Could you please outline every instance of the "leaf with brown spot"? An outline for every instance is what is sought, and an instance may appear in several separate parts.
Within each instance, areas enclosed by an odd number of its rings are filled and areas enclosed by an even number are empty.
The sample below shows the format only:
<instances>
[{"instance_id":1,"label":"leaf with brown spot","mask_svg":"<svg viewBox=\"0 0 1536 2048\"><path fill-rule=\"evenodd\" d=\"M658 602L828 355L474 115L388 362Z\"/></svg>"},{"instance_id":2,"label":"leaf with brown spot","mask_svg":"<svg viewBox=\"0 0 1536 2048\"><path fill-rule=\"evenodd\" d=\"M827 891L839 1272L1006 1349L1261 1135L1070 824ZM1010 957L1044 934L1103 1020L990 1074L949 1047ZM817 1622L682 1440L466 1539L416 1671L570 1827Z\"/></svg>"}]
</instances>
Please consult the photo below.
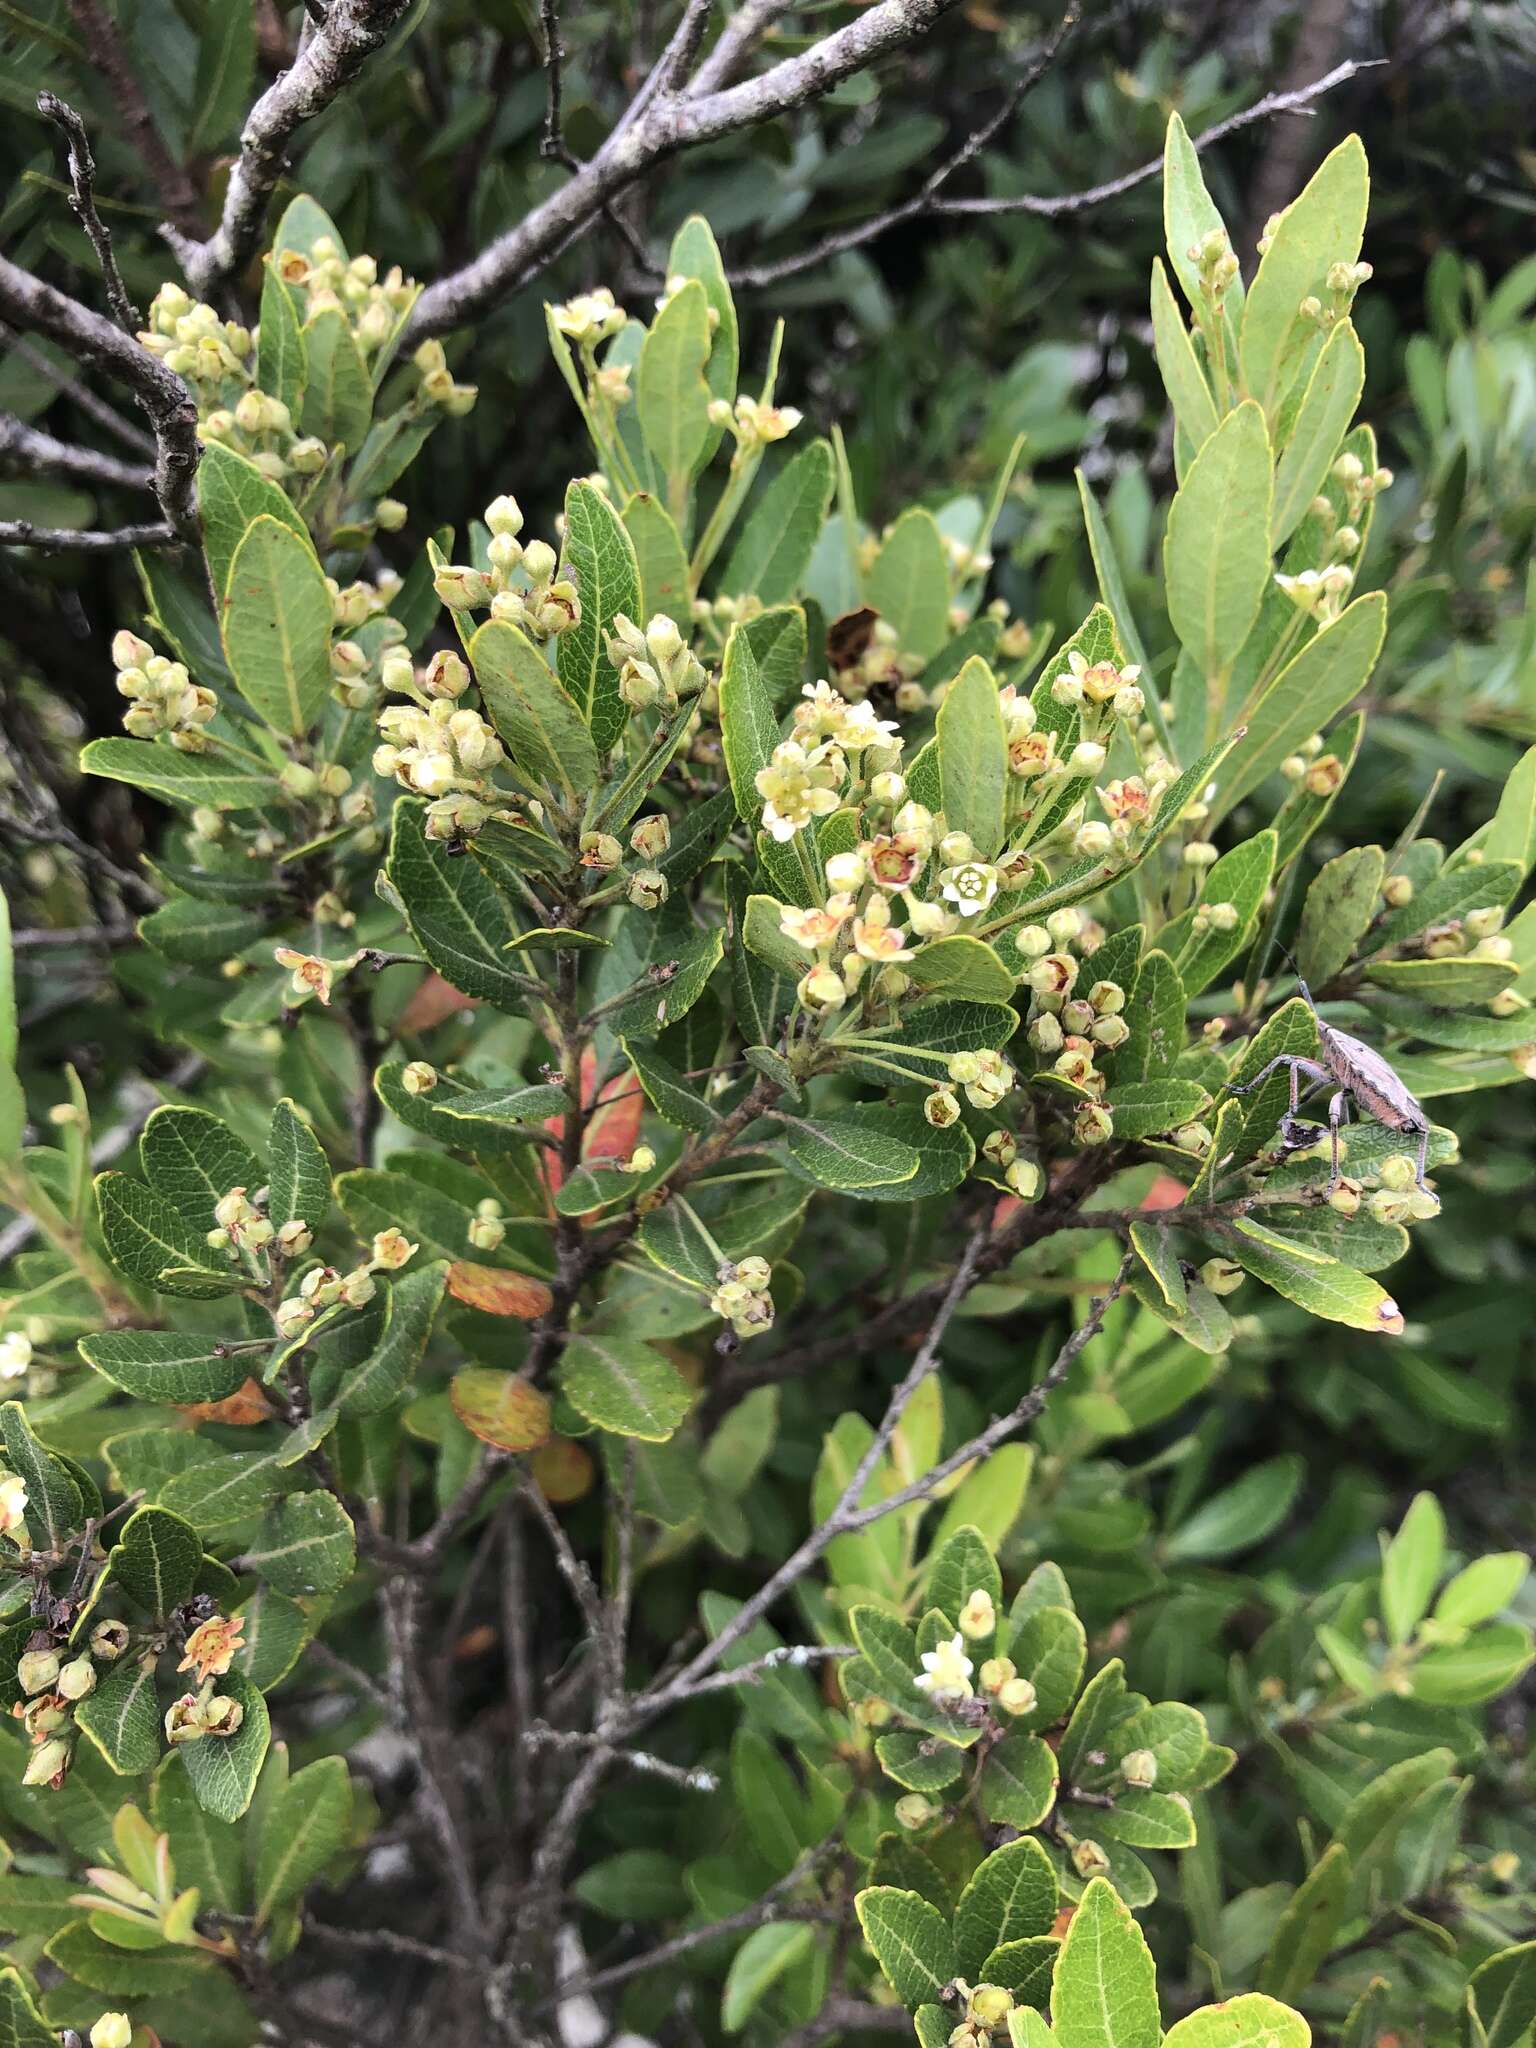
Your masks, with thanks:
<instances>
[{"instance_id":1,"label":"leaf with brown spot","mask_svg":"<svg viewBox=\"0 0 1536 2048\"><path fill-rule=\"evenodd\" d=\"M193 1423L209 1422L235 1426L256 1426L271 1419L274 1411L261 1386L254 1378L248 1377L241 1387L221 1400L205 1403L178 1405L178 1412Z\"/></svg>"},{"instance_id":2,"label":"leaf with brown spot","mask_svg":"<svg viewBox=\"0 0 1536 2048\"><path fill-rule=\"evenodd\" d=\"M537 1451L530 1460L530 1473L547 1501L553 1505L571 1504L584 1497L591 1490L595 1475L594 1462L586 1450L574 1440L556 1435Z\"/></svg>"},{"instance_id":3,"label":"leaf with brown spot","mask_svg":"<svg viewBox=\"0 0 1536 2048\"><path fill-rule=\"evenodd\" d=\"M548 1312L552 1304L551 1290L544 1282L516 1272L469 1262L457 1262L448 1268L447 1291L459 1302L486 1314L532 1320Z\"/></svg>"},{"instance_id":4,"label":"leaf with brown spot","mask_svg":"<svg viewBox=\"0 0 1536 2048\"><path fill-rule=\"evenodd\" d=\"M479 1439L507 1452L523 1452L537 1449L549 1440L550 1403L546 1397L518 1374L473 1366L455 1374L449 1389L452 1407L461 1422Z\"/></svg>"}]
</instances>

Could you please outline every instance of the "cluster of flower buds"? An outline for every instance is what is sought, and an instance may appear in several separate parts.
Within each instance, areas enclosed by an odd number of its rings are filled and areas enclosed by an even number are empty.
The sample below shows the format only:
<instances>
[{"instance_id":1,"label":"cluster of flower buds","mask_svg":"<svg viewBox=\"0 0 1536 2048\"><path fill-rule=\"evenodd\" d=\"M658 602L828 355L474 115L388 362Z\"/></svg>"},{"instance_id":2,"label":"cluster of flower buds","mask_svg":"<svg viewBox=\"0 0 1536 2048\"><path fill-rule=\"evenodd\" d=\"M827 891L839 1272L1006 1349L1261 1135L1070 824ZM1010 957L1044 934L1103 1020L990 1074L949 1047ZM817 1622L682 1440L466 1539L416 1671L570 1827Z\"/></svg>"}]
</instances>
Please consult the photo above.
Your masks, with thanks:
<instances>
[{"instance_id":1,"label":"cluster of flower buds","mask_svg":"<svg viewBox=\"0 0 1536 2048\"><path fill-rule=\"evenodd\" d=\"M1321 734L1308 735L1295 754L1285 757L1280 764L1280 772L1290 781L1302 785L1307 794L1321 797L1333 795L1341 785L1344 777L1344 765L1336 755L1324 752L1324 741ZM1411 899L1412 887L1410 882L1408 896L1389 900L1405 902Z\"/></svg>"},{"instance_id":2,"label":"cluster of flower buds","mask_svg":"<svg viewBox=\"0 0 1536 2048\"><path fill-rule=\"evenodd\" d=\"M1326 299L1311 293L1300 301L1298 312L1301 318L1313 323L1326 333L1349 313L1358 289L1373 276L1373 265L1363 261L1349 262L1340 260L1330 265L1325 276Z\"/></svg>"},{"instance_id":3,"label":"cluster of flower buds","mask_svg":"<svg viewBox=\"0 0 1536 2048\"><path fill-rule=\"evenodd\" d=\"M443 565L434 575L434 588L441 601L452 611L470 613L488 608L493 618L516 626L541 640L570 631L581 623L581 606L575 583L560 571L558 553L549 543L538 539L525 544L518 538L525 520L515 499L503 494L486 509L485 522L491 533L486 571L463 565Z\"/></svg>"},{"instance_id":4,"label":"cluster of flower buds","mask_svg":"<svg viewBox=\"0 0 1536 2048\"><path fill-rule=\"evenodd\" d=\"M476 1213L466 1230L469 1243L474 1250L491 1251L499 1248L505 1239L506 1228L501 1205L495 1198L485 1198L477 1204Z\"/></svg>"},{"instance_id":5,"label":"cluster of flower buds","mask_svg":"<svg viewBox=\"0 0 1536 2048\"><path fill-rule=\"evenodd\" d=\"M983 1049L976 1051L964 1051L948 1056L946 1065L947 1083L938 1083L925 1099L923 1106L926 1119L934 1128L948 1128L959 1119L962 1110L954 1088L962 1088L971 1106L986 1113L996 1109L1015 1084L1016 1074L1010 1063L994 1050Z\"/></svg>"},{"instance_id":6,"label":"cluster of flower buds","mask_svg":"<svg viewBox=\"0 0 1536 2048\"><path fill-rule=\"evenodd\" d=\"M665 614L655 614L643 630L624 613L616 613L607 640L608 658L618 671L620 696L635 711L660 706L665 713L673 712L681 701L696 696L707 685L706 671L689 648L677 623Z\"/></svg>"},{"instance_id":7,"label":"cluster of flower buds","mask_svg":"<svg viewBox=\"0 0 1536 2048\"><path fill-rule=\"evenodd\" d=\"M237 1186L221 1196L214 1206L214 1226L206 1235L210 1248L222 1248L233 1254L265 1252L285 1260L300 1257L310 1248L313 1234L304 1222L295 1218L277 1227L248 1196L245 1186Z\"/></svg>"},{"instance_id":8,"label":"cluster of flower buds","mask_svg":"<svg viewBox=\"0 0 1536 2048\"><path fill-rule=\"evenodd\" d=\"M456 706L452 698L438 697L425 708L412 704L387 706L379 715L378 727L385 740L372 755L375 774L394 778L403 788L433 798L461 789L487 800L496 795L487 778L506 763L505 749L493 727L474 709Z\"/></svg>"},{"instance_id":9,"label":"cluster of flower buds","mask_svg":"<svg viewBox=\"0 0 1536 2048\"><path fill-rule=\"evenodd\" d=\"M716 425L728 429L735 440L740 453L747 454L786 438L800 425L803 415L797 408L767 405L744 395L732 402L723 398L713 399L708 408L710 420Z\"/></svg>"},{"instance_id":10,"label":"cluster of flower buds","mask_svg":"<svg viewBox=\"0 0 1536 2048\"><path fill-rule=\"evenodd\" d=\"M113 636L112 653L118 693L130 702L123 718L124 729L136 738L152 739L162 732L168 734L173 748L194 754L207 751L211 739L204 729L218 712L217 698L211 690L192 682L184 665L157 654L150 643L125 629Z\"/></svg>"},{"instance_id":11,"label":"cluster of flower buds","mask_svg":"<svg viewBox=\"0 0 1536 2048\"><path fill-rule=\"evenodd\" d=\"M1314 618L1320 628L1329 624L1341 614L1354 582L1354 572L1344 561L1335 561L1322 569L1306 569L1292 575L1277 572L1274 579L1277 586L1303 615Z\"/></svg>"},{"instance_id":12,"label":"cluster of flower buds","mask_svg":"<svg viewBox=\"0 0 1536 2048\"><path fill-rule=\"evenodd\" d=\"M73 1761L76 1732L73 1715L77 1704L96 1690L99 1664L113 1664L127 1649L131 1637L125 1623L104 1620L95 1625L84 1650L61 1648L49 1631L39 1629L30 1636L16 1666L15 1681L24 1697L13 1706L12 1715L20 1721L31 1747L22 1783L59 1789Z\"/></svg>"},{"instance_id":13,"label":"cluster of flower buds","mask_svg":"<svg viewBox=\"0 0 1536 2048\"><path fill-rule=\"evenodd\" d=\"M297 1336L323 1311L337 1305L355 1308L366 1306L378 1291L373 1275L375 1261L360 1265L345 1274L330 1266L314 1266L303 1275L294 1294L283 1300L272 1314L279 1335L285 1339Z\"/></svg>"},{"instance_id":14,"label":"cluster of flower buds","mask_svg":"<svg viewBox=\"0 0 1536 2048\"><path fill-rule=\"evenodd\" d=\"M252 332L237 322L223 320L214 307L196 301L178 284L168 281L159 288L149 308L149 325L136 336L146 351L163 361L167 367L197 387L219 387L232 379L246 381L253 344Z\"/></svg>"},{"instance_id":15,"label":"cluster of flower buds","mask_svg":"<svg viewBox=\"0 0 1536 2048\"><path fill-rule=\"evenodd\" d=\"M1326 1194L1329 1207L1344 1217L1355 1217L1364 1206L1377 1222L1406 1226L1438 1216L1441 1205L1431 1186L1419 1184L1417 1161L1404 1153L1385 1158L1374 1175L1359 1177L1343 1173ZM1290 1156L1303 1158L1331 1156L1331 1143L1325 1136L1312 1146ZM1340 1147L1347 1152L1347 1138Z\"/></svg>"},{"instance_id":16,"label":"cluster of flower buds","mask_svg":"<svg viewBox=\"0 0 1536 2048\"><path fill-rule=\"evenodd\" d=\"M326 310L340 310L347 319L359 349L365 358L375 355L393 339L415 299L418 287L394 265L380 281L376 259L365 254L348 260L332 238L323 235L304 252L292 248L275 251L270 259L281 281L297 294L303 294L301 313L306 319Z\"/></svg>"},{"instance_id":17,"label":"cluster of flower buds","mask_svg":"<svg viewBox=\"0 0 1536 2048\"><path fill-rule=\"evenodd\" d=\"M1214 306L1219 307L1227 291L1238 276L1240 267L1226 232L1220 228L1212 228L1187 250L1188 259L1196 265L1201 290Z\"/></svg>"},{"instance_id":18,"label":"cluster of flower buds","mask_svg":"<svg viewBox=\"0 0 1536 2048\"><path fill-rule=\"evenodd\" d=\"M761 1334L771 1327L774 1319L774 1306L769 1289L771 1269L767 1259L753 1255L734 1262L726 1260L718 1268L716 1289L710 1298L710 1310L730 1324L737 1336L745 1339Z\"/></svg>"},{"instance_id":19,"label":"cluster of flower buds","mask_svg":"<svg viewBox=\"0 0 1536 2048\"><path fill-rule=\"evenodd\" d=\"M1012 935L1015 949L1026 964L1022 984L1031 991L1026 1037L1036 1053L1051 1062L1051 1071L1091 1099L1078 1103L1073 1128L1079 1144L1105 1143L1113 1132L1112 1115L1105 1101L1107 1080L1096 1064L1097 1057L1122 1045L1131 1034L1124 1013L1126 997L1121 984L1102 978L1081 989L1082 961L1103 941L1101 928L1076 907L1053 911L1043 923L1024 925Z\"/></svg>"}]
</instances>

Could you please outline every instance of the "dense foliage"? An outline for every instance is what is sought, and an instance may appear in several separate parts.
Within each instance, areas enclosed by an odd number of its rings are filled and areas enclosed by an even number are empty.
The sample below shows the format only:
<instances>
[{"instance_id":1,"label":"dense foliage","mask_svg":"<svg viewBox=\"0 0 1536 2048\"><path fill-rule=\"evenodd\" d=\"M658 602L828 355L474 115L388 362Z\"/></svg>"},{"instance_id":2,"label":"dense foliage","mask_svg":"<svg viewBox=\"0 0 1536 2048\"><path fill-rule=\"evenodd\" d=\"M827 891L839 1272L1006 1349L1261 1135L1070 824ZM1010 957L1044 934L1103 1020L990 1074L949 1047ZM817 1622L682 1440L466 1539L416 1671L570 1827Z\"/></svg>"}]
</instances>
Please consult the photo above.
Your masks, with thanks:
<instances>
[{"instance_id":1,"label":"dense foliage","mask_svg":"<svg viewBox=\"0 0 1536 2048\"><path fill-rule=\"evenodd\" d=\"M515 449L482 513L421 533L411 464L478 393L437 341L401 348L416 288L300 197L275 230L255 324L162 286L144 340L197 397L204 563L152 552L111 652L124 732L86 745L82 770L169 807L142 879L156 899L115 971L135 1028L185 1057L98 1173L90 1089L18 1052L8 984L0 1111L6 1201L37 1226L3 1297L6 1755L3 2014L23 2048L92 2028L97 2047L363 2039L407 1996L423 2031L543 2042L564 1996L658 2041L816 2042L886 2032L980 2048L1400 2039L1515 2047L1536 2017L1523 1685L1533 1659L1520 1496L1457 1476L1515 1431L1520 1337L1435 1291L1500 1242L1527 1148L1536 956L1536 758L1502 737L1529 729L1528 639L1507 595L1529 540L1530 288L1441 264L1409 363L1411 476L1395 479L1365 423L1366 155L1349 137L1265 231L1247 285L1181 120L1172 120L1149 334L1171 414L1171 502L1134 466L1076 496L1098 601L1049 624L1080 569L1054 566L1014 430L959 491L941 476L881 521L840 434L814 435L782 336L744 328L707 221L684 219L643 318L596 286L546 311L578 475L543 530L520 509ZM1420 772L1449 681L1475 712L1443 794ZM370 2012L363 2024L324 1996L339 1957Z\"/></svg>"}]
</instances>

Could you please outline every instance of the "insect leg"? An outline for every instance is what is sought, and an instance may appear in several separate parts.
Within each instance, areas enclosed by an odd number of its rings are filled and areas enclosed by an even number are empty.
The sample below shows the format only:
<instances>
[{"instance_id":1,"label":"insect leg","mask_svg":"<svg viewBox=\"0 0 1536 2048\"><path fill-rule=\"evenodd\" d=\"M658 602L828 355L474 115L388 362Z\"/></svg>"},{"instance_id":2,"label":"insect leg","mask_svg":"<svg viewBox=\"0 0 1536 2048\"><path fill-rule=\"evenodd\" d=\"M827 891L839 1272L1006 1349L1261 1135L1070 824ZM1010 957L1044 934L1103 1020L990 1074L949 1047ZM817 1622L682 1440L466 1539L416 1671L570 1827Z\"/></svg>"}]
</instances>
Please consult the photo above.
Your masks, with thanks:
<instances>
[{"instance_id":1,"label":"insect leg","mask_svg":"<svg viewBox=\"0 0 1536 2048\"><path fill-rule=\"evenodd\" d=\"M1430 1134L1427 1124L1420 1134L1416 1170L1416 1185L1419 1190L1427 1192L1424 1176L1427 1159L1427 1152Z\"/></svg>"},{"instance_id":2,"label":"insect leg","mask_svg":"<svg viewBox=\"0 0 1536 2048\"><path fill-rule=\"evenodd\" d=\"M1241 1085L1229 1082L1226 1087L1232 1095L1244 1095L1256 1088L1280 1067L1288 1067L1291 1075L1292 1111L1298 1107L1298 1074L1305 1072L1313 1082L1325 1081L1332 1078L1330 1071L1318 1063L1299 1055L1281 1054L1271 1059L1249 1082Z\"/></svg>"},{"instance_id":3,"label":"insect leg","mask_svg":"<svg viewBox=\"0 0 1536 2048\"><path fill-rule=\"evenodd\" d=\"M1341 1088L1330 1098L1328 1109L1331 1143L1331 1175L1327 1192L1331 1194L1339 1185L1341 1178L1340 1145L1340 1129L1342 1124L1348 1120L1349 1099L1347 1090Z\"/></svg>"}]
</instances>

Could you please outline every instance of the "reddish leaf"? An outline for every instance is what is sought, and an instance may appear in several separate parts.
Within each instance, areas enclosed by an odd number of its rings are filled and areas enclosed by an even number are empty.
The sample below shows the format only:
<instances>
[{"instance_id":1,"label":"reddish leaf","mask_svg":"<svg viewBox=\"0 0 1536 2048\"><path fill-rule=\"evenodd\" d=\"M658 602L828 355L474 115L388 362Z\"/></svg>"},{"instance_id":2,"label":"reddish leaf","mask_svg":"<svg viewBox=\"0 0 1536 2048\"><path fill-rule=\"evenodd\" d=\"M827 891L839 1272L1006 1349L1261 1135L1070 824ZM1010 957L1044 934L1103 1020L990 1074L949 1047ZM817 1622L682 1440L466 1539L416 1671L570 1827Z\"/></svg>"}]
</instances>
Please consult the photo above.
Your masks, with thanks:
<instances>
[{"instance_id":1,"label":"reddish leaf","mask_svg":"<svg viewBox=\"0 0 1536 2048\"><path fill-rule=\"evenodd\" d=\"M532 1320L548 1312L552 1304L551 1290L543 1281L509 1270L461 1261L450 1266L447 1278L447 1290L457 1301L487 1314Z\"/></svg>"},{"instance_id":2,"label":"reddish leaf","mask_svg":"<svg viewBox=\"0 0 1536 2048\"><path fill-rule=\"evenodd\" d=\"M459 1420L479 1439L504 1451L519 1452L535 1450L548 1440L550 1408L549 1400L526 1380L512 1373L476 1367L458 1372L450 1383L450 1401Z\"/></svg>"}]
</instances>

